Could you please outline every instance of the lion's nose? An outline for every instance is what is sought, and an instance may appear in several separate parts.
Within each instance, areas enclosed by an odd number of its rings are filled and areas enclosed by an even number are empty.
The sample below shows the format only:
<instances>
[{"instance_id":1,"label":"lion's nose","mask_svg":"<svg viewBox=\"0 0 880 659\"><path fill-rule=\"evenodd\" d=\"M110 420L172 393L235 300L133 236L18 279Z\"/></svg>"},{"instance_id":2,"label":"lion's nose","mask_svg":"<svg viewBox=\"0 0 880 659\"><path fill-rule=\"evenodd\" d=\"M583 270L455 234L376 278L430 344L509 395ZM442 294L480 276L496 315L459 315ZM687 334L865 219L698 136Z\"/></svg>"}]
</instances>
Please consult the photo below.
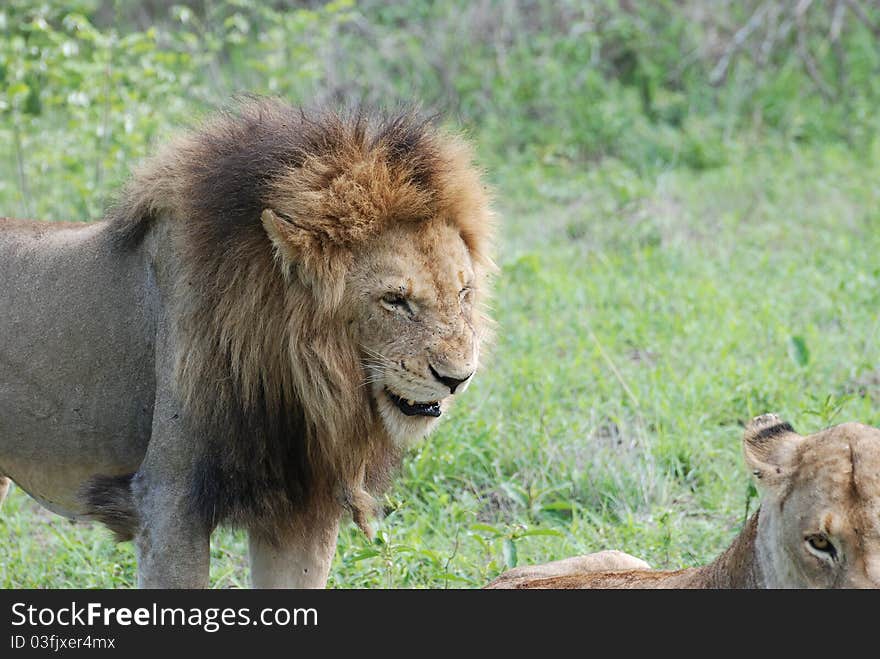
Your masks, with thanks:
<instances>
[{"instance_id":1,"label":"lion's nose","mask_svg":"<svg viewBox=\"0 0 880 659\"><path fill-rule=\"evenodd\" d=\"M462 378L456 378L442 375L435 370L433 366L429 364L429 370L436 379L448 387L449 387L451 394L454 394L458 386L469 379L473 374L473 372Z\"/></svg>"}]
</instances>

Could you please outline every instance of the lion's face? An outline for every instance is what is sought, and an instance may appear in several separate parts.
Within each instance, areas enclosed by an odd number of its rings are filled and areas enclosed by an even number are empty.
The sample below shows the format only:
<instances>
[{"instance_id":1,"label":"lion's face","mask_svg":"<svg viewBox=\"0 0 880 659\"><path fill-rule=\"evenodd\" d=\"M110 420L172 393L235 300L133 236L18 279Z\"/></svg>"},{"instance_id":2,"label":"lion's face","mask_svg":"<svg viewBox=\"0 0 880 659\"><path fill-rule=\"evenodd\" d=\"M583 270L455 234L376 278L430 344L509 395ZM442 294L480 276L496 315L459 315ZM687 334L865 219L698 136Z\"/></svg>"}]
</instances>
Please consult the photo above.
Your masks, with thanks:
<instances>
[{"instance_id":1,"label":"lion's face","mask_svg":"<svg viewBox=\"0 0 880 659\"><path fill-rule=\"evenodd\" d=\"M769 582L775 587L814 588L880 588L880 430L855 423L847 423L804 438L792 431L766 436L746 444L746 455L758 475L764 493L759 521L759 541L765 561L763 567Z\"/></svg>"},{"instance_id":2,"label":"lion's face","mask_svg":"<svg viewBox=\"0 0 880 659\"><path fill-rule=\"evenodd\" d=\"M454 228L442 222L432 222L411 226L399 226L388 231L364 248L349 276L347 291L356 326L366 380L382 420L395 441L402 442L424 436L450 406L452 399L467 388L477 368L482 320L479 311L480 279L464 242Z\"/></svg>"},{"instance_id":3,"label":"lion's face","mask_svg":"<svg viewBox=\"0 0 880 659\"><path fill-rule=\"evenodd\" d=\"M408 116L383 121L324 119L325 129L310 132L288 158L302 161L297 166L284 168L271 181L261 219L288 288L295 384L299 398L322 423L324 432L369 433L367 426L377 417L395 444L403 445L426 434L468 385L477 367L484 317L480 311L483 286L493 268L490 255L494 225L488 194L467 141Z\"/></svg>"}]
</instances>

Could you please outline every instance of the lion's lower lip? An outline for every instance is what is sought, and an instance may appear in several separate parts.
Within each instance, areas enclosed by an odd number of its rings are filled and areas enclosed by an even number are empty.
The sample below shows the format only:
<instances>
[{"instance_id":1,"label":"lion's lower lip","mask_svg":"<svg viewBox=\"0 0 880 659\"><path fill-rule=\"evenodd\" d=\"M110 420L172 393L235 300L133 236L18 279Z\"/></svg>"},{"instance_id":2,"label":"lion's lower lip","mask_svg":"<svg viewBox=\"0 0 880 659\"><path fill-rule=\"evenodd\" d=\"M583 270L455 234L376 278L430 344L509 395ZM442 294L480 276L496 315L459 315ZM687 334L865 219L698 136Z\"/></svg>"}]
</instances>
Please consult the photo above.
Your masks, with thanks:
<instances>
[{"instance_id":1,"label":"lion's lower lip","mask_svg":"<svg viewBox=\"0 0 880 659\"><path fill-rule=\"evenodd\" d=\"M439 417L442 413L440 407L439 401L435 401L424 403L409 402L397 395L386 389L386 393L389 398L402 413L408 416L416 416Z\"/></svg>"}]
</instances>

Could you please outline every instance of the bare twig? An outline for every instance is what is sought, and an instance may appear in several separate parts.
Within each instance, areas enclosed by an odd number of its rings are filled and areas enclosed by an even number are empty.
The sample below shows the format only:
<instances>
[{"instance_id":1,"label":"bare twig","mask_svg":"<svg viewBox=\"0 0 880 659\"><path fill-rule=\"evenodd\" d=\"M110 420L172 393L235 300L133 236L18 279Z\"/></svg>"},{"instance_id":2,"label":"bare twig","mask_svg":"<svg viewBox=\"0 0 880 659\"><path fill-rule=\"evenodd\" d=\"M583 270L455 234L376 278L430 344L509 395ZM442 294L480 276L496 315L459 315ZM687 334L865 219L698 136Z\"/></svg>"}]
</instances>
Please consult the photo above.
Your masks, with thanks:
<instances>
[{"instance_id":1,"label":"bare twig","mask_svg":"<svg viewBox=\"0 0 880 659\"><path fill-rule=\"evenodd\" d=\"M824 80L815 61L809 51L807 39L807 31L806 14L809 8L812 4L813 0L799 0L795 13L797 25L797 42L798 52L803 63L806 71L821 95L828 101L833 100L834 95L833 91Z\"/></svg>"},{"instance_id":2,"label":"bare twig","mask_svg":"<svg viewBox=\"0 0 880 659\"><path fill-rule=\"evenodd\" d=\"M855 0L844 0L845 4L868 29L880 40L880 24L875 24L867 15L863 7Z\"/></svg>"},{"instance_id":3,"label":"bare twig","mask_svg":"<svg viewBox=\"0 0 880 659\"><path fill-rule=\"evenodd\" d=\"M461 526L457 525L454 545L452 553L447 558L444 565L444 589L448 589L449 585L449 572L450 566L457 554L459 549L459 541Z\"/></svg>"},{"instance_id":4,"label":"bare twig","mask_svg":"<svg viewBox=\"0 0 880 659\"><path fill-rule=\"evenodd\" d=\"M841 35L845 10L845 4L844 0L836 0L832 10L832 18L829 33L829 37L832 43L839 41Z\"/></svg>"},{"instance_id":5,"label":"bare twig","mask_svg":"<svg viewBox=\"0 0 880 659\"><path fill-rule=\"evenodd\" d=\"M843 97L843 92L846 86L846 79L847 75L845 50L844 49L841 40L846 10L843 0L836 0L833 7L829 37L834 57L838 94Z\"/></svg>"},{"instance_id":6,"label":"bare twig","mask_svg":"<svg viewBox=\"0 0 880 659\"><path fill-rule=\"evenodd\" d=\"M711 85L718 86L726 81L731 63L734 57L744 46L746 42L753 32L760 26L765 15L771 7L771 2L763 2L755 11L745 25L736 32L733 38L711 73L709 79Z\"/></svg>"},{"instance_id":7,"label":"bare twig","mask_svg":"<svg viewBox=\"0 0 880 659\"><path fill-rule=\"evenodd\" d=\"M756 63L759 68L763 68L768 63L776 42L779 31L780 18L782 11L781 5L774 4L768 13L764 38L760 46L757 50Z\"/></svg>"},{"instance_id":8,"label":"bare twig","mask_svg":"<svg viewBox=\"0 0 880 659\"><path fill-rule=\"evenodd\" d=\"M793 27L794 22L785 6L781 3L773 3L771 14L767 21L768 26L764 40L758 52L757 62L758 66L762 68L768 64L774 53L777 44L785 41L788 37Z\"/></svg>"}]
</instances>

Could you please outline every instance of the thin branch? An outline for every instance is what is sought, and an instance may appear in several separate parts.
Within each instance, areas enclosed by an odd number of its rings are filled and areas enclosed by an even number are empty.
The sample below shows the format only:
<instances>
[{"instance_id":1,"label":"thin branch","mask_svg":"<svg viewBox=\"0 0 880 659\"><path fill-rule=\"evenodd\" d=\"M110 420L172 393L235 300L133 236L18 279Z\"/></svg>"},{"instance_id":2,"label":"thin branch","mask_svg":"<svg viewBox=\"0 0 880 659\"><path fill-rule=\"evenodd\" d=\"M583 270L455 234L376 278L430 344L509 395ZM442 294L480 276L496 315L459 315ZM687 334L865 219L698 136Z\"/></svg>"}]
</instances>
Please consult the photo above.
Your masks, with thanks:
<instances>
[{"instance_id":1,"label":"thin branch","mask_svg":"<svg viewBox=\"0 0 880 659\"><path fill-rule=\"evenodd\" d=\"M797 26L797 41L798 51L807 73L822 96L829 102L833 100L834 95L833 91L824 80L815 61L809 51L807 40L807 33L806 14L809 8L812 4L813 0L800 0L795 10Z\"/></svg>"},{"instance_id":2,"label":"thin branch","mask_svg":"<svg viewBox=\"0 0 880 659\"><path fill-rule=\"evenodd\" d=\"M760 25L765 15L771 6L771 2L765 2L758 7L744 26L737 31L724 53L711 73L709 79L710 84L714 86L718 86L726 81L731 63L734 57L743 47L750 36Z\"/></svg>"},{"instance_id":3,"label":"thin branch","mask_svg":"<svg viewBox=\"0 0 880 659\"><path fill-rule=\"evenodd\" d=\"M839 41L842 32L844 13L845 15L845 4L844 0L836 0L832 10L832 18L829 33L829 37L832 43Z\"/></svg>"},{"instance_id":4,"label":"thin branch","mask_svg":"<svg viewBox=\"0 0 880 659\"><path fill-rule=\"evenodd\" d=\"M459 539L461 527L457 525L454 545L452 553L448 556L444 566L444 589L448 589L449 585L449 573L450 565L457 555L459 548Z\"/></svg>"},{"instance_id":5,"label":"thin branch","mask_svg":"<svg viewBox=\"0 0 880 659\"><path fill-rule=\"evenodd\" d=\"M832 16L829 36L835 63L837 89L839 94L843 95L846 85L847 72L846 65L846 55L841 40L841 36L843 29L846 10L843 0L836 0L832 12Z\"/></svg>"},{"instance_id":6,"label":"thin branch","mask_svg":"<svg viewBox=\"0 0 880 659\"><path fill-rule=\"evenodd\" d=\"M782 11L781 5L774 4L772 8L770 9L766 23L767 27L763 41L757 49L757 54L756 61L758 68L764 68L767 64L774 49L779 33L780 19Z\"/></svg>"},{"instance_id":7,"label":"thin branch","mask_svg":"<svg viewBox=\"0 0 880 659\"><path fill-rule=\"evenodd\" d=\"M844 0L845 4L868 29L873 33L876 38L880 39L880 24L875 24L867 15L863 7L856 2L856 0Z\"/></svg>"}]
</instances>

